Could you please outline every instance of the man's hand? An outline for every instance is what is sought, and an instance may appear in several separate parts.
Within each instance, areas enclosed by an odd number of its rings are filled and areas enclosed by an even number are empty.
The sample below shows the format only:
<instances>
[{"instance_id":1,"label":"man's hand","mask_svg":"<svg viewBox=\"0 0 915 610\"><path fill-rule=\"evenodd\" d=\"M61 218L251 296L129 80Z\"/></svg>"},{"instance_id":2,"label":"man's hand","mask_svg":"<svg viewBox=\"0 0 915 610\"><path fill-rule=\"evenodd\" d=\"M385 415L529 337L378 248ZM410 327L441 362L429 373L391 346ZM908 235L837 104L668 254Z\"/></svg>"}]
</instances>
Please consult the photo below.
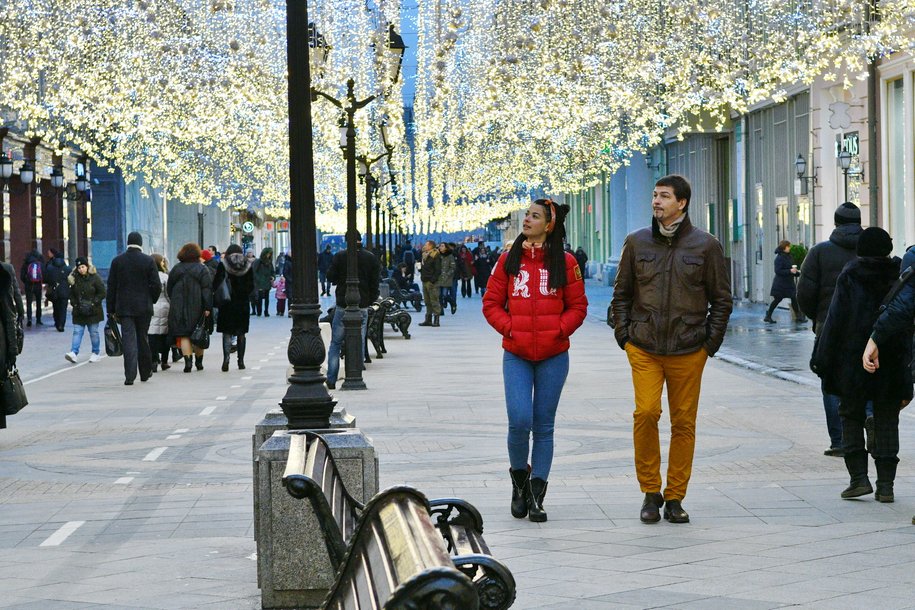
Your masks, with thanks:
<instances>
[{"instance_id":1,"label":"man's hand","mask_svg":"<svg viewBox=\"0 0 915 610\"><path fill-rule=\"evenodd\" d=\"M879 352L878 347L872 338L869 338L862 359L864 369L870 373L875 373L879 366L879 358L878 360Z\"/></svg>"},{"instance_id":2,"label":"man's hand","mask_svg":"<svg viewBox=\"0 0 915 610\"><path fill-rule=\"evenodd\" d=\"M211 310L206 310L205 309L204 314L205 317L209 317L211 312L209 311Z\"/></svg>"},{"instance_id":3,"label":"man's hand","mask_svg":"<svg viewBox=\"0 0 915 610\"><path fill-rule=\"evenodd\" d=\"M903 410L911 401L911 399L902 399L901 402L899 410Z\"/></svg>"}]
</instances>

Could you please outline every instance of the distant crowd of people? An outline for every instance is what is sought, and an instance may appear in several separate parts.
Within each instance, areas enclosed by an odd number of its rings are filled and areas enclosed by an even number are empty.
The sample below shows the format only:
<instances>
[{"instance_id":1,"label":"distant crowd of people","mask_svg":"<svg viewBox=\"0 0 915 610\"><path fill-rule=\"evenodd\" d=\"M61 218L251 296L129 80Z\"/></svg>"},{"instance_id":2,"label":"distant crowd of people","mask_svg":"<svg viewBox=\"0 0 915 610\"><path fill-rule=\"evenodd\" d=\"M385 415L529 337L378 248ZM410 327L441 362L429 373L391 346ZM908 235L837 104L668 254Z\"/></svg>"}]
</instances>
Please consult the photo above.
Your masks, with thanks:
<instances>
[{"instance_id":1,"label":"distant crowd of people","mask_svg":"<svg viewBox=\"0 0 915 610\"><path fill-rule=\"evenodd\" d=\"M221 253L212 245L205 249L194 243L185 244L176 255L178 262L172 268L163 253L144 254L142 235L134 231L128 235L126 251L113 258L106 282L86 257L76 257L71 268L60 251L49 247L44 257L38 250L27 253L18 272L24 298L14 277L8 289L17 304L14 325L20 327L44 326L43 309L50 306L56 331L65 332L69 310L73 328L69 351L63 356L71 363L79 362L83 340L88 330L91 351L88 360L94 363L101 359L102 337L100 326L107 315L118 327L124 359L125 385L132 385L137 377L146 382L154 372L168 370L173 362L184 359L184 373L203 369L204 348L191 342L193 331L201 325L208 335L215 331L222 336L222 371L229 371L230 354L237 354L238 369L245 369L246 340L251 316L270 316L270 292L275 289L276 315L285 316L287 289L292 285L291 253L282 253L275 262L272 248L264 248L258 256L233 244ZM13 268L6 264L6 273L13 277Z\"/></svg>"}]
</instances>

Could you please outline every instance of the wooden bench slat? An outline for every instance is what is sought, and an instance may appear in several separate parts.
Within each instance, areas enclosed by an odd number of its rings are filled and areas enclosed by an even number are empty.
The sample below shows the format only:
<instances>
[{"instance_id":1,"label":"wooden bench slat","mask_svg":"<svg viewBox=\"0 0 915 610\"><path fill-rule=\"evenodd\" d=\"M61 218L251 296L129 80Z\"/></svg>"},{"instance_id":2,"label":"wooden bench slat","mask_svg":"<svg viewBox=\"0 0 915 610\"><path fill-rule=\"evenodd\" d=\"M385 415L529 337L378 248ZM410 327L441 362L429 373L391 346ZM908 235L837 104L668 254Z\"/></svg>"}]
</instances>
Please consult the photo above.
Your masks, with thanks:
<instances>
[{"instance_id":1,"label":"wooden bench slat","mask_svg":"<svg viewBox=\"0 0 915 610\"><path fill-rule=\"evenodd\" d=\"M296 474L301 474L302 465L306 463L305 458L305 453L307 438L303 435L290 435L290 447L286 467L284 473L284 477ZM306 469L304 472L307 473Z\"/></svg>"}]
</instances>

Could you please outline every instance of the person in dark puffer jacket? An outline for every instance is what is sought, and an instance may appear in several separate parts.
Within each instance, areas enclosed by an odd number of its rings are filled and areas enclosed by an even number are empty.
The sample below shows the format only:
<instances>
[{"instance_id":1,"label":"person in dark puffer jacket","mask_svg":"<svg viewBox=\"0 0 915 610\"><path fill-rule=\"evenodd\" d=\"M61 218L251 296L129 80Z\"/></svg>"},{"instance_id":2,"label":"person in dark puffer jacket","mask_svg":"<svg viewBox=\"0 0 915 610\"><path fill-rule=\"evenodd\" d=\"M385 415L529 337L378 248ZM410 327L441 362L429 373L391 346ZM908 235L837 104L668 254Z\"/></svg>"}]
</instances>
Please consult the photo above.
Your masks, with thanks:
<instances>
[{"instance_id":1,"label":"person in dark puffer jacket","mask_svg":"<svg viewBox=\"0 0 915 610\"><path fill-rule=\"evenodd\" d=\"M69 361L76 364L85 329L89 330L92 352L88 362L97 362L100 358L100 351L101 343L98 325L104 318L102 303L106 295L106 285L99 276L95 267L89 264L88 258L78 257L75 261L75 268L67 278L70 289L69 301L72 306L72 320L74 327L70 351L64 357Z\"/></svg>"},{"instance_id":2,"label":"person in dark puffer jacket","mask_svg":"<svg viewBox=\"0 0 915 610\"><path fill-rule=\"evenodd\" d=\"M876 500L883 502L893 502L893 485L898 461L899 441L898 427L900 410L912 399L912 378L909 368L912 344L912 324L904 328L881 344L884 365L873 375L862 369L861 354L866 347L873 327L879 316L881 303L898 278L900 260L888 257L892 250L892 239L882 228L871 227L862 231L857 247L858 257L847 265L838 278L829 310L816 344L810 367L822 378L825 390L840 397L840 414L842 418L844 458L851 482L840 496L846 499L866 495L874 492L868 477L868 460L864 442L865 406L869 400L873 400L875 440L872 450L877 472Z\"/></svg>"},{"instance_id":3,"label":"person in dark puffer jacket","mask_svg":"<svg viewBox=\"0 0 915 610\"><path fill-rule=\"evenodd\" d=\"M564 220L570 208L547 199L538 199L531 204L525 216L522 232L509 250L498 259L483 297L483 312L488 322L503 338L503 374L508 420L508 448L512 486L511 514L518 519L527 516L533 522L547 521L547 514L543 506L553 455L553 434L556 411L569 368L569 338L583 322L587 313L587 301L582 274L573 255L564 251L562 245L565 234Z\"/></svg>"}]
</instances>

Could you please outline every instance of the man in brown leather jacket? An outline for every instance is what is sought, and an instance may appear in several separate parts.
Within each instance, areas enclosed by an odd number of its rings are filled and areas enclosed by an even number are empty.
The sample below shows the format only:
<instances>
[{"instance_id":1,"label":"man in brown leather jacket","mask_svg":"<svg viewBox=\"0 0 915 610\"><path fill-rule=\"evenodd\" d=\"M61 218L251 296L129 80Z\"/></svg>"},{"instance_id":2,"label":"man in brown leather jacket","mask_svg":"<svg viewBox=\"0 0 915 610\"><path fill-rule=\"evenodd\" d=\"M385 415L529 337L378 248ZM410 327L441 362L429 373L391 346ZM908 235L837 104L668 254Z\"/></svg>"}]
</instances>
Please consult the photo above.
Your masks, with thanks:
<instances>
[{"instance_id":1,"label":"man in brown leather jacket","mask_svg":"<svg viewBox=\"0 0 915 610\"><path fill-rule=\"evenodd\" d=\"M611 321L618 344L626 351L631 365L635 395L634 428L635 465L641 490L646 494L640 516L642 522L651 523L661 520L660 509L664 505L664 518L673 523L686 523L690 518L680 503L685 496L690 476L695 444L695 426L702 374L707 358L715 354L723 340L732 307L729 277L721 245L712 235L692 226L687 212L691 193L690 185L683 176L669 175L657 180L652 199L652 226L630 233L624 242L611 305ZM671 424L671 436L666 489L661 493L661 461L658 423L661 413L661 391L666 382Z\"/></svg>"}]
</instances>

